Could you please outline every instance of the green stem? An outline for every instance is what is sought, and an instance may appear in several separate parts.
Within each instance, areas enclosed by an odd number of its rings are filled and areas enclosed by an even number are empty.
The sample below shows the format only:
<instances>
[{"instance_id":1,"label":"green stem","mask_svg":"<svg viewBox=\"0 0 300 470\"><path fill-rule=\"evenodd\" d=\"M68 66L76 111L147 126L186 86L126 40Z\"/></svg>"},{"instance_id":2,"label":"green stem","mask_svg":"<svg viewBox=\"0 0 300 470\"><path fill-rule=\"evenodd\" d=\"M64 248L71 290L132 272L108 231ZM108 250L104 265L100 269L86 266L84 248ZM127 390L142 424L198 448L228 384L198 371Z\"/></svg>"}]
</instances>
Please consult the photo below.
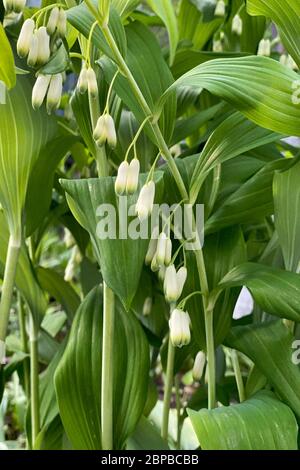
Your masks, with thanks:
<instances>
[{"instance_id":1,"label":"green stem","mask_svg":"<svg viewBox=\"0 0 300 470\"><path fill-rule=\"evenodd\" d=\"M171 397L172 393L173 380L174 370L175 348L172 343L169 335L168 346L167 371L166 370L165 384L163 410L162 427L161 434L162 438L166 441L168 440L169 414Z\"/></svg>"},{"instance_id":2,"label":"green stem","mask_svg":"<svg viewBox=\"0 0 300 470\"><path fill-rule=\"evenodd\" d=\"M175 380L176 400L177 421L177 428L176 445L176 449L180 451L181 445L181 432L182 428L181 417L181 409L180 390L180 380L178 375L176 375Z\"/></svg>"},{"instance_id":3,"label":"green stem","mask_svg":"<svg viewBox=\"0 0 300 470\"><path fill-rule=\"evenodd\" d=\"M20 293L18 293L18 316L20 335L21 342L22 346L22 350L25 354L29 354L28 345L28 339L26 329L26 322L24 305ZM29 400L30 394L30 367L29 358L25 358L23 362L24 386L25 394Z\"/></svg>"},{"instance_id":4,"label":"green stem","mask_svg":"<svg viewBox=\"0 0 300 470\"><path fill-rule=\"evenodd\" d=\"M104 300L103 311L103 341L102 364L102 387L101 406L102 428L102 446L103 450L113 450L113 348L114 326L114 294L110 288L104 283L103 288L103 296Z\"/></svg>"},{"instance_id":5,"label":"green stem","mask_svg":"<svg viewBox=\"0 0 300 470\"><path fill-rule=\"evenodd\" d=\"M245 390L245 389L242 376L238 357L237 352L236 350L231 350L231 359L235 376L239 397L240 402L242 402L246 399Z\"/></svg>"},{"instance_id":6,"label":"green stem","mask_svg":"<svg viewBox=\"0 0 300 470\"><path fill-rule=\"evenodd\" d=\"M9 241L3 281L2 288L2 293L0 305L0 341L6 342L5 341L9 319L9 315L11 304L15 279L16 270L20 251L21 243L21 238L16 238L10 235Z\"/></svg>"},{"instance_id":7,"label":"green stem","mask_svg":"<svg viewBox=\"0 0 300 470\"><path fill-rule=\"evenodd\" d=\"M30 350L30 389L31 415L32 447L34 447L36 439L39 433L40 429L40 409L39 386L39 375L38 352L38 335L32 318L30 316L30 332L29 336Z\"/></svg>"},{"instance_id":8,"label":"green stem","mask_svg":"<svg viewBox=\"0 0 300 470\"><path fill-rule=\"evenodd\" d=\"M215 349L214 345L213 322L213 311L209 310L206 308L204 313L205 317L205 322L206 344L207 363L208 377L208 409L213 409L216 404L216 392L215 361Z\"/></svg>"}]
</instances>

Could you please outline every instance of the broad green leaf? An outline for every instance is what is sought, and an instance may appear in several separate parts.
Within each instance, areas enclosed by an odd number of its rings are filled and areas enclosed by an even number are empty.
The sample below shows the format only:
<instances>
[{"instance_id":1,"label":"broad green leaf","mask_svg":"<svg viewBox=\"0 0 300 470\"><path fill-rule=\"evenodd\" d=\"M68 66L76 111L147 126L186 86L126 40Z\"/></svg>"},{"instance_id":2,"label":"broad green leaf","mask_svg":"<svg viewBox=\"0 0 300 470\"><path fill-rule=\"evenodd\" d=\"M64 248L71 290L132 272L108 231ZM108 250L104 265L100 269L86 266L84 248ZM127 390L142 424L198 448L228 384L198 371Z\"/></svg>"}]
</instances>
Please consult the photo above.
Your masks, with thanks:
<instances>
[{"instance_id":1,"label":"broad green leaf","mask_svg":"<svg viewBox=\"0 0 300 470\"><path fill-rule=\"evenodd\" d=\"M39 69L39 73L52 75L64 72L67 68L69 64L69 55L64 43L61 44L61 45L53 55L51 55L50 60L44 65Z\"/></svg>"},{"instance_id":2,"label":"broad green leaf","mask_svg":"<svg viewBox=\"0 0 300 470\"><path fill-rule=\"evenodd\" d=\"M240 15L243 23L242 34L240 38L240 43L241 51L246 51L253 54L256 54L259 42L264 36L265 31L266 27L266 19L263 17L255 17L251 16L247 13L246 8L241 8ZM231 23L230 21L226 24L231 28Z\"/></svg>"},{"instance_id":3,"label":"broad green leaf","mask_svg":"<svg viewBox=\"0 0 300 470\"><path fill-rule=\"evenodd\" d=\"M37 325L45 313L47 306L46 299L42 290L37 280L36 274L30 260L26 246L24 244L21 249L16 272L16 278L15 282L18 289L19 289L27 303ZM9 232L6 220L2 211L0 211L0 268L1 278L4 271L9 237Z\"/></svg>"},{"instance_id":4,"label":"broad green leaf","mask_svg":"<svg viewBox=\"0 0 300 470\"><path fill-rule=\"evenodd\" d=\"M257 221L261 218L271 215L274 211L274 205L272 191L273 178L276 170L285 169L291 164L290 160L281 159L274 162L268 163L264 166L243 184L239 184L233 192L226 197L226 194L222 194L222 199L218 208L214 211L206 222L205 227L205 233L212 233L222 228L237 224L246 224ZM237 159L237 171L239 171L239 159ZM234 177L233 172L231 178ZM254 205L252 201L256 201Z\"/></svg>"},{"instance_id":5,"label":"broad green leaf","mask_svg":"<svg viewBox=\"0 0 300 470\"><path fill-rule=\"evenodd\" d=\"M45 315L42 321L41 327L51 336L55 339L56 336L60 331L66 322L67 318L67 314L63 311L59 311L54 313L50 312Z\"/></svg>"},{"instance_id":6,"label":"broad green leaf","mask_svg":"<svg viewBox=\"0 0 300 470\"><path fill-rule=\"evenodd\" d=\"M119 198L115 193L113 177L83 180L62 180L61 183L67 194L67 199L74 216L83 227L89 232L101 270L104 281L120 298L126 309L130 307L138 286L148 246L149 240L139 238L134 240L129 237L123 239L119 237ZM139 191L147 175L143 175L140 180L139 189L135 195L121 198L124 204L127 200L128 209L136 204ZM114 240L110 235L104 239L96 234L98 223L102 224L104 230L109 232L114 229L114 220L116 231ZM156 200L159 200L163 182L162 173L158 173L156 184ZM136 217L126 215L126 210L123 206L120 213L123 218L123 223L135 223ZM97 209L103 204L112 206L105 209L104 213L97 214Z\"/></svg>"},{"instance_id":7,"label":"broad green leaf","mask_svg":"<svg viewBox=\"0 0 300 470\"><path fill-rule=\"evenodd\" d=\"M265 376L256 365L253 365L253 366L248 376L245 388L245 393L247 398L248 398L256 393L265 387L267 382L267 378Z\"/></svg>"},{"instance_id":8,"label":"broad green leaf","mask_svg":"<svg viewBox=\"0 0 300 470\"><path fill-rule=\"evenodd\" d=\"M3 81L7 87L9 89L15 86L16 82L16 77L14 61L13 53L10 44L8 40L2 23L0 23L0 48L1 52L0 61L0 81Z\"/></svg>"},{"instance_id":9,"label":"broad green leaf","mask_svg":"<svg viewBox=\"0 0 300 470\"><path fill-rule=\"evenodd\" d=\"M126 450L134 451L139 450L168 450L169 448L166 443L162 438L158 430L150 420L143 416L137 426L133 435L127 440Z\"/></svg>"},{"instance_id":10,"label":"broad green leaf","mask_svg":"<svg viewBox=\"0 0 300 470\"><path fill-rule=\"evenodd\" d=\"M248 326L234 327L226 339L226 345L236 349L242 352L252 360L280 396L293 410L300 417L300 399L299 395L300 383L300 373L299 366L293 363L292 356L294 351L292 348L294 338L290 330L280 321L276 321Z\"/></svg>"},{"instance_id":11,"label":"broad green leaf","mask_svg":"<svg viewBox=\"0 0 300 470\"><path fill-rule=\"evenodd\" d=\"M147 2L154 12L161 18L165 25L167 29L169 38L170 50L170 58L169 56L170 65L172 65L175 55L179 37L177 23L177 19L175 14L174 7L171 0L147 0Z\"/></svg>"},{"instance_id":12,"label":"broad green leaf","mask_svg":"<svg viewBox=\"0 0 300 470\"><path fill-rule=\"evenodd\" d=\"M63 448L64 429L63 428L60 416L58 414L55 419L43 428L38 435L35 442L34 446L34 450L62 450Z\"/></svg>"},{"instance_id":13,"label":"broad green leaf","mask_svg":"<svg viewBox=\"0 0 300 470\"><path fill-rule=\"evenodd\" d=\"M225 288L236 286L246 286L251 292L254 299L261 308L266 312L270 314L295 321L300 321L300 274L297 274L257 263L251 263L249 262L236 267L223 278L216 290L217 295ZM212 294L213 301L217 298Z\"/></svg>"},{"instance_id":14,"label":"broad green leaf","mask_svg":"<svg viewBox=\"0 0 300 470\"><path fill-rule=\"evenodd\" d=\"M201 154L194 170L190 185L190 195L192 201L196 201L201 185L208 173L217 165L244 153L256 147L262 146L275 140L279 139L279 135L268 130L257 126L252 122L247 119L238 112L230 116L217 127L208 140Z\"/></svg>"},{"instance_id":15,"label":"broad green leaf","mask_svg":"<svg viewBox=\"0 0 300 470\"><path fill-rule=\"evenodd\" d=\"M31 95L32 89L31 84L27 77L18 75L17 86L7 93L6 105L1 105L0 120L0 200L6 215L8 221L10 232L15 234L20 231L21 217L25 202L29 179L35 164L38 159L42 149L51 141L56 132L56 125L54 120L46 114L44 109L33 111L31 103Z\"/></svg>"},{"instance_id":16,"label":"broad green leaf","mask_svg":"<svg viewBox=\"0 0 300 470\"><path fill-rule=\"evenodd\" d=\"M63 158L77 139L73 136L59 136L49 142L46 146L41 149L39 156L33 168L29 179L25 210L26 210L26 237L30 236L38 227L43 221L50 207L52 192L55 169L62 158Z\"/></svg>"},{"instance_id":17,"label":"broad green leaf","mask_svg":"<svg viewBox=\"0 0 300 470\"><path fill-rule=\"evenodd\" d=\"M65 353L58 367L55 377L56 388L60 412L64 427L69 438L75 449L97 450L101 449L101 377L102 337L102 295L100 287L96 287L86 298L79 308L74 321ZM122 449L127 439L134 431L143 411L147 394L149 365L149 354L148 345L141 328L138 322L132 314L125 313L121 305L117 302L115 314L115 326L114 341L117 346L114 351L113 360L114 379L113 408L114 449Z\"/></svg>"},{"instance_id":18,"label":"broad green leaf","mask_svg":"<svg viewBox=\"0 0 300 470\"><path fill-rule=\"evenodd\" d=\"M300 136L300 107L294 104L292 98L295 88L295 84L299 79L299 75L272 59L260 56L249 56L247 57L211 60L194 68L177 80L167 91L158 105L160 107L170 92L183 86L187 86L198 89L203 88L223 99L231 104L247 117L258 125L277 132L289 135Z\"/></svg>"},{"instance_id":19,"label":"broad green leaf","mask_svg":"<svg viewBox=\"0 0 300 470\"><path fill-rule=\"evenodd\" d=\"M96 20L88 9L85 3L83 1L82 3L68 10L67 11L67 17L72 26L87 38L88 38L92 25ZM125 56L126 54L126 38L123 26L120 18L115 9L111 9L109 21L110 30L121 52ZM93 44L109 57L113 59L113 55L99 26L96 26L92 37Z\"/></svg>"},{"instance_id":20,"label":"broad green leaf","mask_svg":"<svg viewBox=\"0 0 300 470\"><path fill-rule=\"evenodd\" d=\"M298 0L284 0L280 1L276 0L247 0L247 10L250 15L258 15L265 16L272 19L276 23L280 37L284 45L295 61L300 67L300 39L299 35L300 25L300 5Z\"/></svg>"},{"instance_id":21,"label":"broad green leaf","mask_svg":"<svg viewBox=\"0 0 300 470\"><path fill-rule=\"evenodd\" d=\"M155 104L164 92L174 82L171 72L164 60L161 49L153 33L146 26L136 21L125 27L128 46L126 62L140 89L150 109L154 112ZM140 124L145 120L145 115L141 109L140 104L130 87L126 78L119 73L113 86L116 93L133 113ZM164 108L159 121L160 127L166 141L169 142L172 136L176 112L176 97L174 93L171 93L165 103ZM108 58L102 58L99 63L103 69L106 79L110 83L116 71L115 65ZM156 142L152 132L150 124L146 124L145 129L154 142Z\"/></svg>"},{"instance_id":22,"label":"broad green leaf","mask_svg":"<svg viewBox=\"0 0 300 470\"><path fill-rule=\"evenodd\" d=\"M79 297L75 291L70 284L65 281L61 275L54 270L49 268L37 267L37 276L41 285L43 289L47 292L53 297L61 304L68 316L70 322L71 322L80 303Z\"/></svg>"},{"instance_id":23,"label":"broad green leaf","mask_svg":"<svg viewBox=\"0 0 300 470\"><path fill-rule=\"evenodd\" d=\"M298 426L295 417L289 407L278 400L273 393L265 391L258 393L250 399L240 404L223 407L212 410L207 410L203 409L198 412L190 409L188 413L199 441L200 446L204 450L297 450L297 442Z\"/></svg>"},{"instance_id":24,"label":"broad green leaf","mask_svg":"<svg viewBox=\"0 0 300 470\"><path fill-rule=\"evenodd\" d=\"M300 188L299 184L300 178L300 163L298 163L287 171L283 172L276 172L274 178L273 191L274 195L275 217L275 224L283 254L286 268L288 270L295 271L299 270L300 254L300 248L299 244L300 234Z\"/></svg>"}]
</instances>

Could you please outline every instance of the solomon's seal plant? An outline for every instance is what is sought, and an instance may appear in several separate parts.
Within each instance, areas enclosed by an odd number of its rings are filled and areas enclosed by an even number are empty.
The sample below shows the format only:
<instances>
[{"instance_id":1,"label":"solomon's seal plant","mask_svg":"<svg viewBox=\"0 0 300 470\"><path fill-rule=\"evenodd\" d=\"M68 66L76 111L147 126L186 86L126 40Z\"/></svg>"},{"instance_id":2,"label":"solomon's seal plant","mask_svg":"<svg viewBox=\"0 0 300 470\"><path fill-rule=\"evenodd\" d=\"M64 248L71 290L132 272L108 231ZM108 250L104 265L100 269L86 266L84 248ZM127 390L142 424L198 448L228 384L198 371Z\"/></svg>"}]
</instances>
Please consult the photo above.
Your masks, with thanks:
<instances>
[{"instance_id":1,"label":"solomon's seal plant","mask_svg":"<svg viewBox=\"0 0 300 470\"><path fill-rule=\"evenodd\" d=\"M299 163L300 111L300 5L298 0L163 0L86 0L42 1L34 6L24 0L0 0L0 364L0 448L115 450L143 449L298 450L298 424L300 416L300 215Z\"/></svg>"}]
</instances>

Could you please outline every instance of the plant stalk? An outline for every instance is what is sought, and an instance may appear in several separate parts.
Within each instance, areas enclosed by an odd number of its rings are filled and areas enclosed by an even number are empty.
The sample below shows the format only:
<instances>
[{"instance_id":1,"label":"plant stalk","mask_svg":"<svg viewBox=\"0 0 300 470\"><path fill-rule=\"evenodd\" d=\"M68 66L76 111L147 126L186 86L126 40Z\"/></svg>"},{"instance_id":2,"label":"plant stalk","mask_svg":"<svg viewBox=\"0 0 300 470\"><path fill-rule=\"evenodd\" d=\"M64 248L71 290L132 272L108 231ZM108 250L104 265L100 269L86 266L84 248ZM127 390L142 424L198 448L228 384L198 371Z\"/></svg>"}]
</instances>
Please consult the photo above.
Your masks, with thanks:
<instances>
[{"instance_id":1,"label":"plant stalk","mask_svg":"<svg viewBox=\"0 0 300 470\"><path fill-rule=\"evenodd\" d=\"M216 404L216 375L215 371L216 367L215 362L214 332L213 331L213 311L209 310L205 307L204 317L205 315L205 322L206 344L207 361L208 379L208 409L213 409Z\"/></svg>"},{"instance_id":2,"label":"plant stalk","mask_svg":"<svg viewBox=\"0 0 300 470\"><path fill-rule=\"evenodd\" d=\"M18 317L20 333L20 337L22 346L22 350L25 354L29 354L28 343L28 339L26 329L26 322L24 305L20 293L18 293ZM25 393L28 400L30 396L30 358L25 358L23 362L24 386Z\"/></svg>"},{"instance_id":3,"label":"plant stalk","mask_svg":"<svg viewBox=\"0 0 300 470\"><path fill-rule=\"evenodd\" d=\"M40 430L40 408L39 385L39 375L38 352L38 334L32 318L30 315L30 332L29 336L30 350L30 388L31 418L32 444L32 448L34 448L35 442Z\"/></svg>"},{"instance_id":4,"label":"plant stalk","mask_svg":"<svg viewBox=\"0 0 300 470\"><path fill-rule=\"evenodd\" d=\"M240 367L237 351L235 350L231 350L231 359L235 376L239 397L240 402L243 402L246 398L245 389L243 380Z\"/></svg>"},{"instance_id":5,"label":"plant stalk","mask_svg":"<svg viewBox=\"0 0 300 470\"><path fill-rule=\"evenodd\" d=\"M175 348L172 343L169 335L168 345L168 349L167 368L165 380L164 400L163 405L163 413L161 434L162 438L166 441L168 440L169 414L171 397L172 393L173 382L174 366L175 352Z\"/></svg>"},{"instance_id":6,"label":"plant stalk","mask_svg":"<svg viewBox=\"0 0 300 470\"><path fill-rule=\"evenodd\" d=\"M102 386L101 407L102 429L102 450L113 450L113 348L114 326L114 317L115 301L113 292L104 282L103 287L103 296L104 300L103 307L103 337L102 360Z\"/></svg>"}]
</instances>

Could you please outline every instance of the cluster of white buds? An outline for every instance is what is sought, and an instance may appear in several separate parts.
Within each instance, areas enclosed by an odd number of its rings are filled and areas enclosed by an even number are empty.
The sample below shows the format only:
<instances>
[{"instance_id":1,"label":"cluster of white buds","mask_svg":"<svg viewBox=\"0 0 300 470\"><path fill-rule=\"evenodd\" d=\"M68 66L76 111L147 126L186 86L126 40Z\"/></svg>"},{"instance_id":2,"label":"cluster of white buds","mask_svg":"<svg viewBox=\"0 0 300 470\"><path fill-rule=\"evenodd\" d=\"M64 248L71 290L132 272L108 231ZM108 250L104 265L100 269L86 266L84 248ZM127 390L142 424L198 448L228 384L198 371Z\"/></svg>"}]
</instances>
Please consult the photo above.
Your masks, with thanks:
<instances>
[{"instance_id":1,"label":"cluster of white buds","mask_svg":"<svg viewBox=\"0 0 300 470\"><path fill-rule=\"evenodd\" d=\"M141 221L147 219L150 215L152 212L154 203L155 193L155 184L153 180L151 180L143 186L140 192L136 205L135 210L138 217Z\"/></svg>"},{"instance_id":2,"label":"cluster of white buds","mask_svg":"<svg viewBox=\"0 0 300 470\"><path fill-rule=\"evenodd\" d=\"M117 177L115 183L115 190L116 194L120 195L124 194L130 195L134 194L137 190L138 186L140 169L140 163L138 159L134 157L131 161L129 165L127 161L123 161L119 167Z\"/></svg>"},{"instance_id":3,"label":"cluster of white buds","mask_svg":"<svg viewBox=\"0 0 300 470\"><path fill-rule=\"evenodd\" d=\"M47 24L47 31L49 35L53 35L56 31L60 37L65 37L67 28L67 21L66 14L65 10L56 6L51 10Z\"/></svg>"},{"instance_id":4,"label":"cluster of white buds","mask_svg":"<svg viewBox=\"0 0 300 470\"><path fill-rule=\"evenodd\" d=\"M117 143L117 138L115 126L114 121L111 115L106 113L99 117L93 135L95 141L98 146L103 146L106 142L111 148L115 148Z\"/></svg>"},{"instance_id":5,"label":"cluster of white buds","mask_svg":"<svg viewBox=\"0 0 300 470\"><path fill-rule=\"evenodd\" d=\"M206 365L206 356L204 352L200 351L199 351L196 356L194 362L192 373L194 381L200 381L202 377L205 365Z\"/></svg>"},{"instance_id":6,"label":"cluster of white buds","mask_svg":"<svg viewBox=\"0 0 300 470\"><path fill-rule=\"evenodd\" d=\"M57 110L60 104L63 86L63 78L62 74L48 75L39 74L36 81L32 91L32 105L34 109L39 108L42 104L47 94L46 107L49 114L53 111Z\"/></svg>"},{"instance_id":7,"label":"cluster of white buds","mask_svg":"<svg viewBox=\"0 0 300 470\"><path fill-rule=\"evenodd\" d=\"M225 15L226 8L224 0L218 0L217 4L216 5L214 15L218 17L224 17Z\"/></svg>"},{"instance_id":8,"label":"cluster of white buds","mask_svg":"<svg viewBox=\"0 0 300 470\"><path fill-rule=\"evenodd\" d=\"M143 307L143 311L142 312L144 316L149 316L151 314L153 301L152 302L152 297L147 297L145 300Z\"/></svg>"},{"instance_id":9,"label":"cluster of white buds","mask_svg":"<svg viewBox=\"0 0 300 470\"><path fill-rule=\"evenodd\" d=\"M156 248L155 252L152 258L151 267L152 271L159 271L159 278L163 280L165 273L165 267L171 263L172 255L172 243L170 239L165 232L160 233L157 241Z\"/></svg>"},{"instance_id":10,"label":"cluster of white buds","mask_svg":"<svg viewBox=\"0 0 300 470\"><path fill-rule=\"evenodd\" d=\"M170 264L166 269L164 279L164 292L167 302L172 303L176 302L180 297L182 293L187 277L187 270L185 267L181 267L177 273L174 264Z\"/></svg>"},{"instance_id":11,"label":"cluster of white buds","mask_svg":"<svg viewBox=\"0 0 300 470\"><path fill-rule=\"evenodd\" d=\"M263 39L259 42L257 55L269 57L271 54L271 43L269 39Z\"/></svg>"},{"instance_id":12,"label":"cluster of white buds","mask_svg":"<svg viewBox=\"0 0 300 470\"><path fill-rule=\"evenodd\" d=\"M174 346L179 348L186 345L190 343L191 338L190 327L190 318L188 313L182 310L178 309L174 309L171 314L169 322L170 334L170 338L173 345Z\"/></svg>"},{"instance_id":13,"label":"cluster of white buds","mask_svg":"<svg viewBox=\"0 0 300 470\"><path fill-rule=\"evenodd\" d=\"M92 67L84 65L82 68L78 78L77 87L79 93L83 94L87 91L89 92L90 96L95 100L98 96L98 86L96 73Z\"/></svg>"},{"instance_id":14,"label":"cluster of white buds","mask_svg":"<svg viewBox=\"0 0 300 470\"><path fill-rule=\"evenodd\" d=\"M26 4L26 0L3 0L3 3L6 13L14 12L15 13L21 13L24 9Z\"/></svg>"},{"instance_id":15,"label":"cluster of white buds","mask_svg":"<svg viewBox=\"0 0 300 470\"><path fill-rule=\"evenodd\" d=\"M233 17L231 29L233 34L234 33L237 34L239 36L241 36L243 29L243 22L239 14L237 14Z\"/></svg>"},{"instance_id":16,"label":"cluster of white buds","mask_svg":"<svg viewBox=\"0 0 300 470\"><path fill-rule=\"evenodd\" d=\"M298 67L294 60L290 55L282 54L280 57L280 63L285 66L289 68L290 69L294 70L298 70Z\"/></svg>"}]
</instances>

